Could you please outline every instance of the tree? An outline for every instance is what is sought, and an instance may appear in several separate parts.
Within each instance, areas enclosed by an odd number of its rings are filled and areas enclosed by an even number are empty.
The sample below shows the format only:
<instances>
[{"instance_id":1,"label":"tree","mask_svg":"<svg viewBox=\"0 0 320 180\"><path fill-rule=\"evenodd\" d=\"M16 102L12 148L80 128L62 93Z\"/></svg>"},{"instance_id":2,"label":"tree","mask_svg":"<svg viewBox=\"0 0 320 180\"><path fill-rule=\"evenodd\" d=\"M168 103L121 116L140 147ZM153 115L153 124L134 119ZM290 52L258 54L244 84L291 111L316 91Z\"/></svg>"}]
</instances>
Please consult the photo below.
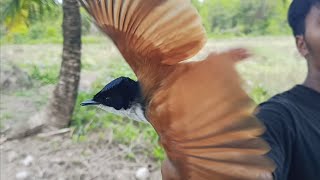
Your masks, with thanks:
<instances>
[{"instance_id":1,"label":"tree","mask_svg":"<svg viewBox=\"0 0 320 180\"><path fill-rule=\"evenodd\" d=\"M18 26L23 26L27 27L31 22L41 19L41 17L48 13L52 13L56 7L57 5L55 1L53 0L44 1L42 0L2 0L0 3L1 6L0 9L1 14L0 21L3 26L3 23L6 27L8 31L13 31L11 30Z\"/></svg>"},{"instance_id":2,"label":"tree","mask_svg":"<svg viewBox=\"0 0 320 180\"><path fill-rule=\"evenodd\" d=\"M46 119L46 123L49 127L60 128L66 127L69 123L71 119L77 97L78 87L80 79L81 61L81 18L79 8L79 4L77 0L63 0L63 40L64 38L63 47L62 62L60 72L58 84L56 86L49 104L45 110L46 112L44 119Z\"/></svg>"},{"instance_id":3,"label":"tree","mask_svg":"<svg viewBox=\"0 0 320 180\"><path fill-rule=\"evenodd\" d=\"M80 77L81 63L80 59L81 57L81 19L78 0L63 0L63 39L64 37L63 46L62 61L60 70L59 79L52 96L47 106L40 112L31 117L27 123L24 123L11 135L7 138L13 138L25 136L31 133L35 133L41 130L66 127L70 122L76 101ZM12 0L6 8L14 8L12 9L5 9L6 15L5 19L10 19L13 21L22 14L23 11L27 11L36 15L41 12L35 11L28 11L34 7L38 7L39 11L45 9L48 5L48 1L36 0L27 1L23 0ZM27 22L30 19L26 17L23 19ZM31 8L27 5L33 6ZM28 16L32 16L30 13Z\"/></svg>"}]
</instances>

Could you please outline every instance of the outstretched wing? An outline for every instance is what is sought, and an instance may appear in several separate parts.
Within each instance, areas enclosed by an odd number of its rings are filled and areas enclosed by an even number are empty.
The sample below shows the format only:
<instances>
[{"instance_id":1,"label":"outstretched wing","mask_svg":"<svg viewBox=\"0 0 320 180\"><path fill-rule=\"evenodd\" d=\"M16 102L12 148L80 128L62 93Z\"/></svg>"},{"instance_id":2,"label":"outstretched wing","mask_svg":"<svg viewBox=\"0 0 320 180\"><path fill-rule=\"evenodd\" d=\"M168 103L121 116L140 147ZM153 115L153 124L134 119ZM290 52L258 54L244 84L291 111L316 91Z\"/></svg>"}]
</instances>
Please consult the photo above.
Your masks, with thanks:
<instances>
[{"instance_id":1,"label":"outstretched wing","mask_svg":"<svg viewBox=\"0 0 320 180\"><path fill-rule=\"evenodd\" d=\"M157 65L164 64L170 65L177 63L193 56L202 48L206 41L205 31L202 25L201 20L195 8L191 5L190 0L80 0L82 4L86 9L94 18L96 23L114 42L124 57L136 74L140 73L137 71L145 71L152 63Z\"/></svg>"},{"instance_id":2,"label":"outstretched wing","mask_svg":"<svg viewBox=\"0 0 320 180\"><path fill-rule=\"evenodd\" d=\"M264 156L269 150L268 144L259 137L265 130L263 125L253 116L254 104L244 91L242 90L240 80L234 66L235 62L244 58L247 56L244 50L239 49L219 54L213 54L203 61L185 65L181 64L181 73L175 77L171 77L173 82L164 87L156 93L150 103L150 107L147 114L152 124L160 136L160 140L171 162L177 169L183 180L188 179L196 180L207 179L221 180L238 179L255 180L272 179L271 173L275 168L273 162Z\"/></svg>"}]
</instances>

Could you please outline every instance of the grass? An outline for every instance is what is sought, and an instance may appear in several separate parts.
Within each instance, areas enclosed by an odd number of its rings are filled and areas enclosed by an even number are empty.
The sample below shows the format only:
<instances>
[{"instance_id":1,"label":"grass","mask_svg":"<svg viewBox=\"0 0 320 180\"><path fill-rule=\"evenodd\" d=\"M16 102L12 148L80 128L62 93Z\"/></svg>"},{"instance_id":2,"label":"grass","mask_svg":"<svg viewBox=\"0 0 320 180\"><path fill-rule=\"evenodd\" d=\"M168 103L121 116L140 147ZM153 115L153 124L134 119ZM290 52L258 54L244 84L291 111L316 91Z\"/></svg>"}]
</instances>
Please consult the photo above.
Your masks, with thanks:
<instances>
[{"instance_id":1,"label":"grass","mask_svg":"<svg viewBox=\"0 0 320 180\"><path fill-rule=\"evenodd\" d=\"M0 115L0 129L4 128L4 127L3 123L8 120L12 118L13 116L11 113L7 112L1 112Z\"/></svg>"},{"instance_id":2,"label":"grass","mask_svg":"<svg viewBox=\"0 0 320 180\"><path fill-rule=\"evenodd\" d=\"M113 44L106 38L100 38L99 41L95 41L93 36L91 43L83 45L82 62L82 70L91 73L95 73L100 75L90 88L90 91L79 91L78 97L71 125L75 128L74 140L80 142L87 140L86 134L99 129L112 129L113 133L113 141L128 146L142 139L150 146L145 153L157 160L161 160L165 157L162 149L158 144L158 136L151 126L146 124L134 122L130 120L106 113L94 107L80 107L80 102L89 99L111 80L120 76L125 76L135 79L134 73L130 69L121 56ZM244 81L244 85L247 91L256 103L263 102L275 94L290 88L294 85L303 81L306 71L305 63L295 49L294 43L291 37L259 37L255 38L242 38L225 40L221 39L215 40L210 40L204 48L194 59L203 59L210 51L221 51L233 47L243 46L249 48L255 55L255 56L237 66L240 73ZM36 81L42 86L56 83L61 61L61 55L62 49L61 45L56 44L24 45L4 45L0 47L2 59L2 63L10 60L24 70ZM22 92L17 91L15 96L29 96L33 98L34 94L27 91ZM134 151L129 151L127 155L128 160L134 158ZM82 78L87 78L82 75ZM4 116L1 119L8 117Z\"/></svg>"},{"instance_id":3,"label":"grass","mask_svg":"<svg viewBox=\"0 0 320 180\"><path fill-rule=\"evenodd\" d=\"M31 72L29 72L31 77L32 78L38 81L42 84L44 85L49 84L56 84L58 80L58 70L57 72L58 67L56 66L39 66L41 67L34 65L32 66L31 67Z\"/></svg>"},{"instance_id":4,"label":"grass","mask_svg":"<svg viewBox=\"0 0 320 180\"><path fill-rule=\"evenodd\" d=\"M16 37L12 40L13 39L9 40L5 37L0 39L0 44L22 45L29 44L27 45L46 44L61 44L63 43L63 39L62 36L55 36L44 38L33 39L28 37L22 36L21 35ZM104 39L106 38L104 35L100 34L96 35L83 35L81 40L83 44L92 44L101 43L105 41Z\"/></svg>"},{"instance_id":5,"label":"grass","mask_svg":"<svg viewBox=\"0 0 320 180\"><path fill-rule=\"evenodd\" d=\"M75 128L75 134L73 139L79 142L86 141L86 134L92 131L96 131L98 129L112 129L114 142L128 146L138 141L142 138L151 147L145 153L150 156L157 160L163 160L164 156L164 152L158 143L158 138L156 133L150 125L142 123L138 123L126 118L121 117L107 113L95 107L82 107L78 104L84 100L91 98L93 93L85 93L83 92L79 94L76 106L73 117L72 124ZM127 155L128 159L132 159L135 152L129 151Z\"/></svg>"},{"instance_id":6,"label":"grass","mask_svg":"<svg viewBox=\"0 0 320 180\"><path fill-rule=\"evenodd\" d=\"M158 143L158 137L155 131L150 125L142 123L138 123L129 119L120 117L112 114L107 113L95 107L82 107L78 104L83 101L91 98L99 90L96 86L92 92L81 92L79 93L72 121L72 125L75 129L75 131L73 139L78 142L86 141L86 134L90 132L95 131L99 129L112 129L113 135L113 141L117 143L125 145L129 147L130 145L138 142L141 138L150 146L145 152L148 156L152 156L156 160L164 160L164 153L162 149ZM133 160L135 155L133 151L128 151L126 157Z\"/></svg>"},{"instance_id":7,"label":"grass","mask_svg":"<svg viewBox=\"0 0 320 180\"><path fill-rule=\"evenodd\" d=\"M23 90L18 90L14 92L14 96L21 97L31 97L35 95L34 91L32 90L28 90L30 89L26 90L25 89Z\"/></svg>"}]
</instances>

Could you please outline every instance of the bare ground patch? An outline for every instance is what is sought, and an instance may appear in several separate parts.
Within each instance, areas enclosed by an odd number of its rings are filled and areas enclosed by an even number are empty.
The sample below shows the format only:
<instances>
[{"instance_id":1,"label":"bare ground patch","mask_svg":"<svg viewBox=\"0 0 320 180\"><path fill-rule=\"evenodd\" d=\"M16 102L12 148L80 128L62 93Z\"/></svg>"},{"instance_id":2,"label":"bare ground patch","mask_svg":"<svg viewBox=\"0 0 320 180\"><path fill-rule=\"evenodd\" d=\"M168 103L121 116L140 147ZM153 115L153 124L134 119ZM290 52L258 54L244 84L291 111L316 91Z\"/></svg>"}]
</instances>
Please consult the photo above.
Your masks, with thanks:
<instances>
[{"instance_id":1,"label":"bare ground patch","mask_svg":"<svg viewBox=\"0 0 320 180\"><path fill-rule=\"evenodd\" d=\"M161 178L158 166L151 158L139 153L133 158L128 159L127 155L129 151L141 151L144 147L143 142L129 147L111 142L109 138L111 131L107 130L97 133L91 133L88 137L87 141L79 143L72 140L68 134L42 138L36 136L18 140L8 141L1 145L1 179L5 180L24 179L69 180L89 180L93 179L132 180L136 179L135 174L139 168L144 167L150 169L151 174L149 180L156 180ZM106 135L101 138L101 134Z\"/></svg>"}]
</instances>

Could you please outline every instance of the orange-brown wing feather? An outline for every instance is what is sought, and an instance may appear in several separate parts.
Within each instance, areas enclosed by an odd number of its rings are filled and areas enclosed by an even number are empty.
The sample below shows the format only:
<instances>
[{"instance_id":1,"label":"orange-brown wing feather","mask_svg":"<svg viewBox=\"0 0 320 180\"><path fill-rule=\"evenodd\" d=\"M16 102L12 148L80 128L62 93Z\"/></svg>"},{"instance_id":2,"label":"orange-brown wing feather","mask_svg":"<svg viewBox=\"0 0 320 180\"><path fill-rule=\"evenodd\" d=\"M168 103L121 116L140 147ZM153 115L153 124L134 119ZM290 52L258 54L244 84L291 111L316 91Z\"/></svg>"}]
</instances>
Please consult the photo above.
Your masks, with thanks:
<instances>
[{"instance_id":1,"label":"orange-brown wing feather","mask_svg":"<svg viewBox=\"0 0 320 180\"><path fill-rule=\"evenodd\" d=\"M254 106L251 100L242 89L239 77L234 67L235 62L246 57L246 52L240 49L218 54L213 54L203 61L191 63L183 63L178 67L175 74L173 73L164 86L154 96L151 100L147 115L152 124L158 133L162 144L170 160L177 169L181 176L181 179L190 179L194 180L203 179L252 179L257 180L268 179L272 179L271 173L274 169L274 163L264 156L270 149L267 143L259 137L264 131L264 127L253 115Z\"/></svg>"},{"instance_id":2,"label":"orange-brown wing feather","mask_svg":"<svg viewBox=\"0 0 320 180\"><path fill-rule=\"evenodd\" d=\"M153 63L159 65L163 64L170 65L177 63L193 56L202 48L206 41L205 31L202 25L201 19L196 10L191 4L190 0L80 0L83 6L94 18L96 23L115 43L124 57L136 74L143 72Z\"/></svg>"}]
</instances>

